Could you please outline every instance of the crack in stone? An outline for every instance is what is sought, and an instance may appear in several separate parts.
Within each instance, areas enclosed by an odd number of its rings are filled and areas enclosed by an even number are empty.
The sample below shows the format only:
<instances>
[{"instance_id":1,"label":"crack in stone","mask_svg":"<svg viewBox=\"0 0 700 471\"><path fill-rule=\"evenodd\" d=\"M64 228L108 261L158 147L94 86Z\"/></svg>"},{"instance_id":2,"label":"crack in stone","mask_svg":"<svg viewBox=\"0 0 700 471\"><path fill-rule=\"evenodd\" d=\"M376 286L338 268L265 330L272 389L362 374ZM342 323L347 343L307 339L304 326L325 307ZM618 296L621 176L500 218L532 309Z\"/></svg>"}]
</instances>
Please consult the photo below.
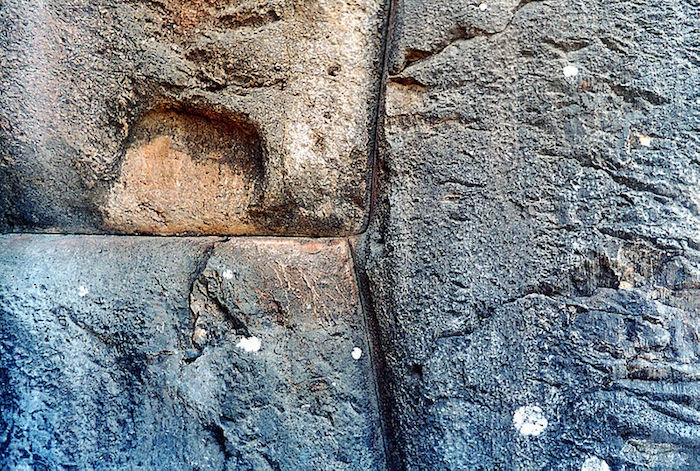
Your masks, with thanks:
<instances>
[{"instance_id":1,"label":"crack in stone","mask_svg":"<svg viewBox=\"0 0 700 471\"><path fill-rule=\"evenodd\" d=\"M415 49L407 49L406 54L411 54L417 57L415 60L409 61L399 70L390 77L390 81L395 81L402 78L400 74L413 66L440 54L451 45L460 41L466 41L481 37L492 37L503 33L509 29L517 17L520 10L528 4L533 3L540 3L545 0L523 0L512 10L511 17L504 27L498 30L491 32L485 30L481 28L473 27L468 28L462 27L457 27L455 36L451 38L443 45L432 51L423 51Z\"/></svg>"}]
</instances>

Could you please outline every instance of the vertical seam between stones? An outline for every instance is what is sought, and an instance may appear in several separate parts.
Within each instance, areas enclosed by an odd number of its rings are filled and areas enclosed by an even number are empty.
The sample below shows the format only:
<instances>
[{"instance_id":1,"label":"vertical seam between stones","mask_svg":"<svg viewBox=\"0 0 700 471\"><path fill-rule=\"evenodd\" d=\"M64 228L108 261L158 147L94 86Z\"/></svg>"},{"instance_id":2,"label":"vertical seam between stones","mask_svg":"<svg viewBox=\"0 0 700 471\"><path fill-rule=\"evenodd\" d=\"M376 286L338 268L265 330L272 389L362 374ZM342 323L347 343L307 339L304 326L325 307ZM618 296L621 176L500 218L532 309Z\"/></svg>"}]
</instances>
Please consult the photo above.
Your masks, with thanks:
<instances>
[{"instance_id":1,"label":"vertical seam between stones","mask_svg":"<svg viewBox=\"0 0 700 471\"><path fill-rule=\"evenodd\" d=\"M366 232L374 215L377 186L379 157L378 159L380 137L383 129L382 123L385 109L385 99L389 65L390 51L396 8L396 0L388 0L388 7L387 18L384 27L384 38L382 46L381 59L381 68L380 81L377 94L377 103L374 115L374 120L373 139L369 167L370 165L369 190L369 205L367 217L359 231L355 236Z\"/></svg>"},{"instance_id":2,"label":"vertical seam between stones","mask_svg":"<svg viewBox=\"0 0 700 471\"><path fill-rule=\"evenodd\" d=\"M389 405L385 403L382 389L380 373L383 368L383 355L379 341L379 332L376 318L370 318L373 314L371 295L369 289L358 270L357 256L349 236L345 240L351 255L352 271L353 278L357 288L364 326L366 331L374 390L377 405L384 457L384 464L388 470L402 468L401 463L394 463L390 442L394 437L390 436L389 429L390 425L388 415ZM383 121L385 109L386 86L387 86L391 44L396 12L396 0L387 0L388 8L384 29L384 35L381 54L381 68L380 79L377 94L377 102L374 117L373 140L369 165L370 169L369 184L369 206L366 218L358 233L350 237L357 237L367 232L375 213L376 199L378 183L378 175L380 143L382 141Z\"/></svg>"}]
</instances>

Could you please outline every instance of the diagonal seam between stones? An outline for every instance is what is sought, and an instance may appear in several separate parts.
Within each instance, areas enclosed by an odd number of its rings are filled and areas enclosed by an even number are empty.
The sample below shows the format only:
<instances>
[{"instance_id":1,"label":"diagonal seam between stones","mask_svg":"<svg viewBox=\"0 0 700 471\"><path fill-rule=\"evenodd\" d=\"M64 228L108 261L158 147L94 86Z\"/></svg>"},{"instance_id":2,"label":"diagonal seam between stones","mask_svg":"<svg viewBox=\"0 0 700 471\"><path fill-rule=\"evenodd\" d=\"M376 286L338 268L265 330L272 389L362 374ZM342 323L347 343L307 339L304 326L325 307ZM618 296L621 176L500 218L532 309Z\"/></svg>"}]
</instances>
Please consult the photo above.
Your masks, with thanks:
<instances>
[{"instance_id":1,"label":"diagonal seam between stones","mask_svg":"<svg viewBox=\"0 0 700 471\"><path fill-rule=\"evenodd\" d=\"M369 288L360 271L357 261L357 253L349 238L345 240L351 257L351 267L352 277L356 287L367 341L367 345L375 396L379 417L379 421L385 465L388 470L396 468L393 464L389 440L394 439L389 430L388 406L385 399L380 382L383 376L384 364L384 353L381 347L376 319L373 314L373 309Z\"/></svg>"}]
</instances>

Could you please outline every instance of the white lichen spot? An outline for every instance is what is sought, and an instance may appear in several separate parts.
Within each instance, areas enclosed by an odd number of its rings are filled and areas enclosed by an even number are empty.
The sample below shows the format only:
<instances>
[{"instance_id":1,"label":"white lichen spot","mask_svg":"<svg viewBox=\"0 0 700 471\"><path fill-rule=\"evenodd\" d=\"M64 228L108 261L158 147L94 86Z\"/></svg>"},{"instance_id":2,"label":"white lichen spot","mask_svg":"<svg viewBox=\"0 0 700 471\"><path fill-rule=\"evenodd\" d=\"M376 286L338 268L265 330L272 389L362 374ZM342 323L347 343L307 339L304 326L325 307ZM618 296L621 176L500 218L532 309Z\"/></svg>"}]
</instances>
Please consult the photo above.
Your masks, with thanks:
<instances>
[{"instance_id":1,"label":"white lichen spot","mask_svg":"<svg viewBox=\"0 0 700 471\"><path fill-rule=\"evenodd\" d=\"M232 270L228 269L227 269L223 271L222 275L224 279L230 280L233 278L233 274Z\"/></svg>"},{"instance_id":2,"label":"white lichen spot","mask_svg":"<svg viewBox=\"0 0 700 471\"><path fill-rule=\"evenodd\" d=\"M194 330L192 337L192 341L199 346L202 347L206 341L208 333L206 330L200 327L196 327Z\"/></svg>"},{"instance_id":3,"label":"white lichen spot","mask_svg":"<svg viewBox=\"0 0 700 471\"><path fill-rule=\"evenodd\" d=\"M579 74L579 68L574 65L568 65L563 68L563 74L565 78L569 78L574 77Z\"/></svg>"},{"instance_id":4,"label":"white lichen spot","mask_svg":"<svg viewBox=\"0 0 700 471\"><path fill-rule=\"evenodd\" d=\"M250 336L252 337L243 338L238 342L236 346L242 349L247 352L256 352L260 350L261 346L261 340L254 336Z\"/></svg>"},{"instance_id":5,"label":"white lichen spot","mask_svg":"<svg viewBox=\"0 0 700 471\"><path fill-rule=\"evenodd\" d=\"M581 468L581 471L610 471L608 464L603 460L597 457L590 457L586 459Z\"/></svg>"},{"instance_id":6,"label":"white lichen spot","mask_svg":"<svg viewBox=\"0 0 700 471\"><path fill-rule=\"evenodd\" d=\"M638 140L640 145L645 147L649 147L651 146L652 138L649 136L639 133L636 132L634 133Z\"/></svg>"},{"instance_id":7,"label":"white lichen spot","mask_svg":"<svg viewBox=\"0 0 700 471\"><path fill-rule=\"evenodd\" d=\"M486 11L488 7L489 6L485 3L480 3L478 7L480 11Z\"/></svg>"},{"instance_id":8,"label":"white lichen spot","mask_svg":"<svg viewBox=\"0 0 700 471\"><path fill-rule=\"evenodd\" d=\"M85 286L81 285L78 289L78 294L81 298L82 297L86 296L89 292L89 291Z\"/></svg>"},{"instance_id":9,"label":"white lichen spot","mask_svg":"<svg viewBox=\"0 0 700 471\"><path fill-rule=\"evenodd\" d=\"M361 358L362 354L362 350L358 347L354 347L351 353L352 358L356 360L358 360Z\"/></svg>"},{"instance_id":10,"label":"white lichen spot","mask_svg":"<svg viewBox=\"0 0 700 471\"><path fill-rule=\"evenodd\" d=\"M545 430L548 425L548 422L541 408L533 405L529 405L525 406L522 406L515 411L513 415L513 422L514 426L522 435L529 436L538 436Z\"/></svg>"}]
</instances>

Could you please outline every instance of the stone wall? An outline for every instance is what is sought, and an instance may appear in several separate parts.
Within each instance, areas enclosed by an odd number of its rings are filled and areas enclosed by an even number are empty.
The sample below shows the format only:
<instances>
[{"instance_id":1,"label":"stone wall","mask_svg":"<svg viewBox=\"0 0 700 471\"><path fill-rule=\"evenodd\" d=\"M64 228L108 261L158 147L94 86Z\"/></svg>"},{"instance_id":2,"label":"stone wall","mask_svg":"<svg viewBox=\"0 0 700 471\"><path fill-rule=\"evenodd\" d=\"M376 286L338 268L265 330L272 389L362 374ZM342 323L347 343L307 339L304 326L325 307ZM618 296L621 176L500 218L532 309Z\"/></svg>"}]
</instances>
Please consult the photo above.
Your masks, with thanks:
<instances>
[{"instance_id":1,"label":"stone wall","mask_svg":"<svg viewBox=\"0 0 700 471\"><path fill-rule=\"evenodd\" d=\"M700 39L696 1L342 0L11 0L0 3L0 249L0 469L327 470L700 470Z\"/></svg>"}]
</instances>

